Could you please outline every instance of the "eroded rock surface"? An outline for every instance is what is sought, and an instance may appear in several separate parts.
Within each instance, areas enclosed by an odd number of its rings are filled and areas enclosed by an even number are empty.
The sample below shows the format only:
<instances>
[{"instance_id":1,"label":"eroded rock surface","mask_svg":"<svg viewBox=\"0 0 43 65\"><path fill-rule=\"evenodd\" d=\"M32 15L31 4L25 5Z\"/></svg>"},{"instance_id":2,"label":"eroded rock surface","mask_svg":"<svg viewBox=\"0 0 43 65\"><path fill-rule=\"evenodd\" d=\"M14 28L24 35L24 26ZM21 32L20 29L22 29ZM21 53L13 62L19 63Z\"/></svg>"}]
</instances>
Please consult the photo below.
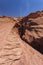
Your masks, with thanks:
<instances>
[{"instance_id":1,"label":"eroded rock surface","mask_svg":"<svg viewBox=\"0 0 43 65\"><path fill-rule=\"evenodd\" d=\"M43 51L43 15L42 17L34 18L36 19L26 17L22 18L15 18L7 17L3 16L5 17L0 17L0 65L43 65L43 53L42 55Z\"/></svg>"},{"instance_id":2,"label":"eroded rock surface","mask_svg":"<svg viewBox=\"0 0 43 65\"><path fill-rule=\"evenodd\" d=\"M19 34L22 40L29 44L37 50L43 54L43 17L42 14L43 14L43 12L37 12L33 14L33 13L26 17L23 18L22 20L17 23L17 22L15 26L16 28L18 28ZM35 18L34 17L32 18L33 15L35 16L39 14L41 16L35 17ZM30 15L31 15L31 16ZM30 17L29 16L30 16Z\"/></svg>"}]
</instances>

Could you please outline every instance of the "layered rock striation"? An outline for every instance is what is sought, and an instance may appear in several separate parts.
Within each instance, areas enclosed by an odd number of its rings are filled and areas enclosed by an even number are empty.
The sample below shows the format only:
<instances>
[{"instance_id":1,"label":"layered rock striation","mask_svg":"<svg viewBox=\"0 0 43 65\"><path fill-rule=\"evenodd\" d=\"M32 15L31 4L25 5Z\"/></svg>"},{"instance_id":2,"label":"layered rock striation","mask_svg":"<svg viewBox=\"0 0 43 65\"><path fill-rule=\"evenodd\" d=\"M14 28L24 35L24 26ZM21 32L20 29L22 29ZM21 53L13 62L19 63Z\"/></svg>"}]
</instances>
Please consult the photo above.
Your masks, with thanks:
<instances>
[{"instance_id":1,"label":"layered rock striation","mask_svg":"<svg viewBox=\"0 0 43 65\"><path fill-rule=\"evenodd\" d=\"M1 16L0 19L0 65L42 65L43 63L43 11L37 11L36 13L32 13L27 16L23 17L19 18L21 17L17 18L14 18L5 16Z\"/></svg>"}]
</instances>

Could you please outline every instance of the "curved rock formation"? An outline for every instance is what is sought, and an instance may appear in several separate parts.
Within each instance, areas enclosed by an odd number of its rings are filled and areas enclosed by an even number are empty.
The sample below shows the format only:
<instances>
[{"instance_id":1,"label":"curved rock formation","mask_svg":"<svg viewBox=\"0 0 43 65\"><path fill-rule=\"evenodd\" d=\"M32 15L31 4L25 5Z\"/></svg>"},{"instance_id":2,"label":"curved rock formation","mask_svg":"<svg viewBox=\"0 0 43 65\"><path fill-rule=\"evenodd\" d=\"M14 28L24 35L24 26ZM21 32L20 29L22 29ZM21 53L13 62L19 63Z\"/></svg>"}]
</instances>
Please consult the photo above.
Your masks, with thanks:
<instances>
[{"instance_id":1,"label":"curved rock formation","mask_svg":"<svg viewBox=\"0 0 43 65\"><path fill-rule=\"evenodd\" d=\"M42 65L43 63L43 16L39 17L41 16L39 16L35 18L31 18L31 17L29 14L28 16L21 18L17 18L5 17L7 16L0 17L0 65ZM36 13L40 13L40 15L43 13L38 12ZM31 15L33 16L32 13Z\"/></svg>"}]
</instances>

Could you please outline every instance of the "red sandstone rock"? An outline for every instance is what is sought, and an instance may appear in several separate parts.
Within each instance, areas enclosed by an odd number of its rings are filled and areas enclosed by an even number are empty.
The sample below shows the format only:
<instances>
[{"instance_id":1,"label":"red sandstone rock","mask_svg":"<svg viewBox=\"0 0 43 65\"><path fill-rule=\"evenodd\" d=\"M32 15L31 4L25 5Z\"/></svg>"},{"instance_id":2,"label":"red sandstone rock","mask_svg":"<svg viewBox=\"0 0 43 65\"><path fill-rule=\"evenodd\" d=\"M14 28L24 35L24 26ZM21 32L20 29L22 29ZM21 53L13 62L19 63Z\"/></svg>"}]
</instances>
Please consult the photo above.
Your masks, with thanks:
<instances>
[{"instance_id":1,"label":"red sandstone rock","mask_svg":"<svg viewBox=\"0 0 43 65\"><path fill-rule=\"evenodd\" d=\"M42 13L38 12L34 13L34 14L32 13L30 17L30 15L26 17L22 18L14 18L3 16L5 17L0 17L0 65L43 65L43 16L40 17L41 14L43 13L43 11L41 12ZM34 19L35 14L37 16L35 17ZM37 13L38 13L38 15L36 14ZM39 16L39 13L40 13L40 14Z\"/></svg>"}]
</instances>

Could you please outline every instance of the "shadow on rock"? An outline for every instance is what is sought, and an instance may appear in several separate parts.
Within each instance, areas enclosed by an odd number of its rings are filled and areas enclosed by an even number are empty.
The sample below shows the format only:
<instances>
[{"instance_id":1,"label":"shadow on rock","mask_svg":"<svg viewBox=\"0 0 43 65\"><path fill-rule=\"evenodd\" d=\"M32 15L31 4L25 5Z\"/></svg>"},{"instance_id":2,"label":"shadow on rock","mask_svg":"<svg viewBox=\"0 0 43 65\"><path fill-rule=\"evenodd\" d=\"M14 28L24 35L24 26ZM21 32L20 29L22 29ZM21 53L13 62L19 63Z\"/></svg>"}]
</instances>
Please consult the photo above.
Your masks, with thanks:
<instances>
[{"instance_id":1,"label":"shadow on rock","mask_svg":"<svg viewBox=\"0 0 43 65\"><path fill-rule=\"evenodd\" d=\"M18 33L21 39L30 45L35 49L41 53L43 54L43 37L37 38L35 39L31 34L27 35L27 33L25 37L26 30L30 31L30 34L33 30L37 33L35 34L39 34L36 32L41 32L34 27L33 29L31 26L37 26L38 24L30 20L29 21L26 19L22 19L20 22L16 23L14 27L18 28Z\"/></svg>"}]
</instances>

